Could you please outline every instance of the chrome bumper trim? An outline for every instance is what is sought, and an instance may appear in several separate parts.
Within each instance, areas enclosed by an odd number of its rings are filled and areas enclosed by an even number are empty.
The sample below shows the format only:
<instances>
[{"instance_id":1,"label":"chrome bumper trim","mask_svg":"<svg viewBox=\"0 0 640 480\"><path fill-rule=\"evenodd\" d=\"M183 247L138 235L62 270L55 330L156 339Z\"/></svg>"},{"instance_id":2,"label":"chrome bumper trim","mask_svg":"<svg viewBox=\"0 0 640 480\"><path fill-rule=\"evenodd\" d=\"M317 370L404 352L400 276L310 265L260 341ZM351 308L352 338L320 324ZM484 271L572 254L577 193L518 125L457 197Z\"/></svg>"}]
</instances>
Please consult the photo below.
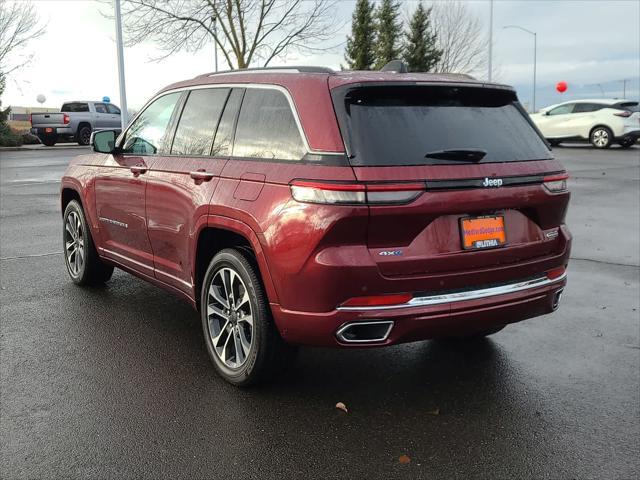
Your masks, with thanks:
<instances>
[{"instance_id":1,"label":"chrome bumper trim","mask_svg":"<svg viewBox=\"0 0 640 480\"><path fill-rule=\"evenodd\" d=\"M478 299L495 296L508 294L531 289L547 286L562 281L568 276L566 272L559 277L552 279L545 277L538 278L515 283L482 289L437 295L418 297L414 297L410 301L403 304L382 306L358 307L338 307L337 311L367 311L386 310L436 305Z\"/></svg>"}]
</instances>

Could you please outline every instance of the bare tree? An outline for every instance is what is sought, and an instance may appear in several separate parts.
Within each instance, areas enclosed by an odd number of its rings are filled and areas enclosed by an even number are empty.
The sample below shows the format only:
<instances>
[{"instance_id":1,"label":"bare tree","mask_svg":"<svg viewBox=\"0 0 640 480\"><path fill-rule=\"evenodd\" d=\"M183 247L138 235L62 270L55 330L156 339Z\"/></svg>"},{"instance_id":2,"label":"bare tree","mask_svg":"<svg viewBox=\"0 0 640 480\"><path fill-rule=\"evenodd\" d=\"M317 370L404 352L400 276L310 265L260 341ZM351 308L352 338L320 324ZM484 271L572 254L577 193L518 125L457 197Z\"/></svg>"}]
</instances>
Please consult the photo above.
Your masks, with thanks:
<instances>
[{"instance_id":1,"label":"bare tree","mask_svg":"<svg viewBox=\"0 0 640 480\"><path fill-rule=\"evenodd\" d=\"M0 0L0 71L4 76L24 66L32 60L33 54L25 53L24 49L28 42L44 34L45 26L39 24L39 20L33 5L28 2L9 2L5 0Z\"/></svg>"},{"instance_id":2,"label":"bare tree","mask_svg":"<svg viewBox=\"0 0 640 480\"><path fill-rule=\"evenodd\" d=\"M472 13L467 4L459 1L448 1L446 2L433 2L431 15L434 29L436 35L438 48L442 51L442 55L434 70L438 72L461 73L469 74L474 72L483 74L487 67L488 59L488 39L483 30L483 26L479 18Z\"/></svg>"},{"instance_id":3,"label":"bare tree","mask_svg":"<svg viewBox=\"0 0 640 480\"><path fill-rule=\"evenodd\" d=\"M266 66L274 59L286 55L288 51L308 52L326 51L333 47L319 46L322 42L332 39L341 25L334 16L338 0L124 0L123 11L127 44L137 44L147 40L154 40L165 53L160 59L180 50L195 51L201 48L204 44L213 40L220 50L230 69L246 68L255 63Z\"/></svg>"}]
</instances>

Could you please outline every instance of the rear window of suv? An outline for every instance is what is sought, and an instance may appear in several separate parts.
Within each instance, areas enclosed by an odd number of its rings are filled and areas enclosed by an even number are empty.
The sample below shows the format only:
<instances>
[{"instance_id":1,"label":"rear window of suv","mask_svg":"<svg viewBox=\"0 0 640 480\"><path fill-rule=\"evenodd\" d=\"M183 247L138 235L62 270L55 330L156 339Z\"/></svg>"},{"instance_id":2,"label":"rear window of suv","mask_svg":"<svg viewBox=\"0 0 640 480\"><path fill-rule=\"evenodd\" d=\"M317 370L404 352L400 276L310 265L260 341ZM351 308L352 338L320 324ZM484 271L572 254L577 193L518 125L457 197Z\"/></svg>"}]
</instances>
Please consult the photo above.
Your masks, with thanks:
<instances>
[{"instance_id":1,"label":"rear window of suv","mask_svg":"<svg viewBox=\"0 0 640 480\"><path fill-rule=\"evenodd\" d=\"M388 166L504 162L546 159L552 158L549 149L518 102L514 92L509 90L459 86L364 86L334 92L334 101L344 139L348 147L352 165L361 166ZM472 152L470 156L456 156L456 152Z\"/></svg>"}]
</instances>

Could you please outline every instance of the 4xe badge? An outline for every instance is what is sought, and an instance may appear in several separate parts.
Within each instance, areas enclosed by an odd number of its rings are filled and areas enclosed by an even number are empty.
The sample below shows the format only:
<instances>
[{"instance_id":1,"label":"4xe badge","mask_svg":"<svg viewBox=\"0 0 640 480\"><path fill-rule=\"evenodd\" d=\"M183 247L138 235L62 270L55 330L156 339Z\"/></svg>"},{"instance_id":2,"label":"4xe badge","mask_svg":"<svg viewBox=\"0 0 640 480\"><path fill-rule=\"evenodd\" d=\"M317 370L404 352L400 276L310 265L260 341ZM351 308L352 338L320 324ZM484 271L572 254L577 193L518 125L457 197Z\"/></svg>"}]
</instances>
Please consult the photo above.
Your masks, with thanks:
<instances>
[{"instance_id":1,"label":"4xe badge","mask_svg":"<svg viewBox=\"0 0 640 480\"><path fill-rule=\"evenodd\" d=\"M503 180L499 178L493 179L491 179L487 177L486 176L482 184L485 187L501 187L503 183Z\"/></svg>"}]
</instances>

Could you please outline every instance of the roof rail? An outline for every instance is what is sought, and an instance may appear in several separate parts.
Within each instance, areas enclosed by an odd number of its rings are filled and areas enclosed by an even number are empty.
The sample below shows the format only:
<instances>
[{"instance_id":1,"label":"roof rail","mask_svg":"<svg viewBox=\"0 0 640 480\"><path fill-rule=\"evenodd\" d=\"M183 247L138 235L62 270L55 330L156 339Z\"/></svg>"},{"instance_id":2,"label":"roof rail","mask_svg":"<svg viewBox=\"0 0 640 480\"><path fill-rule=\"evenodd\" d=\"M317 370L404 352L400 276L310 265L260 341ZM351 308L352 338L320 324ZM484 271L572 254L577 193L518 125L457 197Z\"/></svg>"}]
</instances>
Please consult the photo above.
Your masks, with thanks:
<instances>
[{"instance_id":1,"label":"roof rail","mask_svg":"<svg viewBox=\"0 0 640 480\"><path fill-rule=\"evenodd\" d=\"M271 73L275 72L280 73L319 73L332 74L336 72L332 69L327 67L313 66L279 66L275 67L268 67L254 68L238 69L215 72L211 72L199 75L196 78L210 77L220 75L241 74L246 72L259 73Z\"/></svg>"},{"instance_id":2,"label":"roof rail","mask_svg":"<svg viewBox=\"0 0 640 480\"><path fill-rule=\"evenodd\" d=\"M463 73L458 73L444 72L441 74L454 77L458 77L473 80L477 80L477 78L469 74Z\"/></svg>"}]
</instances>

